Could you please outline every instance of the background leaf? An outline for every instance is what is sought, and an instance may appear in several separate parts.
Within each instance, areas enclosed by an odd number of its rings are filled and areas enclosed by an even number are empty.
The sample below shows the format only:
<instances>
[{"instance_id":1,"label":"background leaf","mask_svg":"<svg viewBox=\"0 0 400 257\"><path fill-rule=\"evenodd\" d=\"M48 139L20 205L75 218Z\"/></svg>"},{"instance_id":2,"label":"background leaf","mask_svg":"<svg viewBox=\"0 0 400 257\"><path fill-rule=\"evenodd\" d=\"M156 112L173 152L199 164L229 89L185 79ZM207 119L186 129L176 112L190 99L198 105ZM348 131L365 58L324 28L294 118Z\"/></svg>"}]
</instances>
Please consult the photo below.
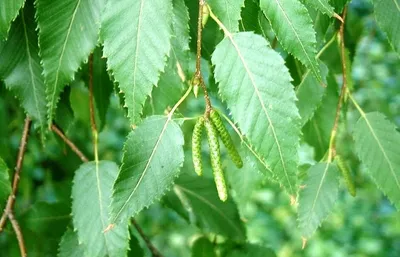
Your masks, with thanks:
<instances>
[{"instance_id":1,"label":"background leaf","mask_svg":"<svg viewBox=\"0 0 400 257\"><path fill-rule=\"evenodd\" d=\"M354 126L353 134L355 145L355 150L361 161L366 167L368 172L371 176L377 185L395 206L400 210L400 148L398 147L400 143L400 133L396 131L396 127L387 120L382 114L374 112L375 113L362 114L355 127Z\"/></svg>"},{"instance_id":2,"label":"background leaf","mask_svg":"<svg viewBox=\"0 0 400 257\"><path fill-rule=\"evenodd\" d=\"M377 21L379 25L386 34L390 43L395 51L400 55L400 26L397 25L400 24L400 4L398 0L373 0L375 16Z\"/></svg>"},{"instance_id":3,"label":"background leaf","mask_svg":"<svg viewBox=\"0 0 400 257\"><path fill-rule=\"evenodd\" d=\"M244 7L244 0L231 0L227 1L213 0L208 0L207 3L211 8L212 10L225 26L230 32L237 32L239 29L239 21L241 18L241 8Z\"/></svg>"},{"instance_id":4,"label":"background leaf","mask_svg":"<svg viewBox=\"0 0 400 257\"><path fill-rule=\"evenodd\" d=\"M300 60L303 64L309 68L319 81L322 80L318 64L315 58L316 56L316 38L314 29L312 23L312 21L305 6L298 0L261 0L260 5L262 9L269 21L279 41L286 50Z\"/></svg>"},{"instance_id":5,"label":"background leaf","mask_svg":"<svg viewBox=\"0 0 400 257\"><path fill-rule=\"evenodd\" d=\"M23 6L25 2L25 0L2 0L2 2L0 6L0 39L5 38L6 38L12 21L15 20L19 12L19 11Z\"/></svg>"},{"instance_id":6,"label":"background leaf","mask_svg":"<svg viewBox=\"0 0 400 257\"><path fill-rule=\"evenodd\" d=\"M68 228L65 233L60 243L58 257L86 257L85 253L84 252L84 248L82 244L79 244L77 233L72 230Z\"/></svg>"},{"instance_id":7,"label":"background leaf","mask_svg":"<svg viewBox=\"0 0 400 257\"><path fill-rule=\"evenodd\" d=\"M226 202L222 202L218 197L216 188L213 180L204 178L185 175L181 175L174 186L174 191L182 202L183 206L188 210L191 221L206 232L213 232L224 236L234 240L244 240L246 237L245 229L242 222L241 222L237 208L237 207L230 197Z\"/></svg>"},{"instance_id":8,"label":"background leaf","mask_svg":"<svg viewBox=\"0 0 400 257\"><path fill-rule=\"evenodd\" d=\"M137 124L142 113L143 105L147 97L151 92L154 85L157 85L160 72L164 71L164 66L166 57L171 47L170 43L172 15L172 5L171 0L160 0L148 1L142 0L133 2L129 0L117 1L108 1L104 16L101 36L104 43L104 54L107 58L107 64L125 97L125 105L128 109L128 114L132 124ZM125 30L121 34L121 28Z\"/></svg>"},{"instance_id":9,"label":"background leaf","mask_svg":"<svg viewBox=\"0 0 400 257\"><path fill-rule=\"evenodd\" d=\"M213 54L212 61L215 66L215 77L219 85L219 92L223 100L226 101L234 119L238 124L240 129L249 140L255 151L261 154L287 192L292 195L296 195L297 150L300 131L298 125L299 116L295 102L295 96L291 83L291 78L280 55L269 48L265 39L260 36L247 32L241 32L227 37L219 44Z\"/></svg>"},{"instance_id":10,"label":"background leaf","mask_svg":"<svg viewBox=\"0 0 400 257\"><path fill-rule=\"evenodd\" d=\"M175 178L178 175L184 160L183 147L184 141L181 129L174 121L162 116L152 116L147 118L134 130L129 134L124 146L122 164L118 177L113 188L112 217L112 223L119 222L135 215L145 207L149 206L156 200L160 199L172 185Z\"/></svg>"},{"instance_id":11,"label":"background leaf","mask_svg":"<svg viewBox=\"0 0 400 257\"><path fill-rule=\"evenodd\" d=\"M0 208L3 209L3 208L6 204L5 203L8 197L11 192L11 183L9 177L7 164L2 160L4 159L0 158Z\"/></svg>"},{"instance_id":12,"label":"background leaf","mask_svg":"<svg viewBox=\"0 0 400 257\"><path fill-rule=\"evenodd\" d=\"M303 183L305 188L300 191L298 213L298 220L302 235L307 238L311 236L322 222L328 215L331 212L338 197L338 191L339 185L338 176L339 172L336 165L327 163L319 163L309 168L307 177Z\"/></svg>"},{"instance_id":13,"label":"background leaf","mask_svg":"<svg viewBox=\"0 0 400 257\"><path fill-rule=\"evenodd\" d=\"M275 257L276 255L271 249L258 245L249 243L238 249L234 249L227 254L226 257Z\"/></svg>"},{"instance_id":14,"label":"background leaf","mask_svg":"<svg viewBox=\"0 0 400 257\"><path fill-rule=\"evenodd\" d=\"M331 17L334 15L334 8L329 4L329 0L305 0L305 3L313 7L319 11Z\"/></svg>"},{"instance_id":15,"label":"background leaf","mask_svg":"<svg viewBox=\"0 0 400 257\"><path fill-rule=\"evenodd\" d=\"M74 227L77 231L79 239L85 246L85 251L88 256L113 256L117 257L126 255L128 244L128 231L127 224L117 226L109 231L103 232L109 224L109 208L111 201L111 194L112 186L118 174L118 167L115 163L108 161L100 161L99 163L91 162L83 164L75 173L74 182L72 189L72 196L73 200L72 205Z\"/></svg>"},{"instance_id":16,"label":"background leaf","mask_svg":"<svg viewBox=\"0 0 400 257\"><path fill-rule=\"evenodd\" d=\"M192 257L216 257L213 244L205 237L198 237L194 242L192 248Z\"/></svg>"},{"instance_id":17,"label":"background leaf","mask_svg":"<svg viewBox=\"0 0 400 257\"><path fill-rule=\"evenodd\" d=\"M34 15L32 6L28 5L21 11L21 14L13 24L8 37L7 41L0 42L0 76L5 82L7 88L13 91L20 101L26 112L32 119L36 120L43 129L46 123L46 101L44 79L42 75L43 70L40 64L40 59L38 54L38 50L37 34L35 30L35 26ZM13 60L12 62L7 60Z\"/></svg>"},{"instance_id":18,"label":"background leaf","mask_svg":"<svg viewBox=\"0 0 400 257\"><path fill-rule=\"evenodd\" d=\"M95 46L97 42L100 25L101 14L104 8L105 0L96 0L92 1L78 0L52 1L54 0L36 0L36 17L38 22L40 54L42 58L43 72L45 78L49 124L51 124L58 100L60 94L66 85L74 79L74 74L78 69L83 61L86 61L88 56Z\"/></svg>"}]
</instances>

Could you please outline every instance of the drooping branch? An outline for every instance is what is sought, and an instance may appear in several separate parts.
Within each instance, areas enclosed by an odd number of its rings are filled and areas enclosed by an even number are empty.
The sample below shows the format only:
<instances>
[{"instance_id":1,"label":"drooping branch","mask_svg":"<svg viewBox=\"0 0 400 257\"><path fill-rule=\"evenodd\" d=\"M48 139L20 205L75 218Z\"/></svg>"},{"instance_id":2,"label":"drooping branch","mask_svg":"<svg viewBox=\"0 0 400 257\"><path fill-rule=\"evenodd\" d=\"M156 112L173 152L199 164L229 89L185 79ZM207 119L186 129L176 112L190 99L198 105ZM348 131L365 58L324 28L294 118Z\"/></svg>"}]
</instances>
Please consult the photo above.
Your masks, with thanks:
<instances>
[{"instance_id":1,"label":"drooping branch","mask_svg":"<svg viewBox=\"0 0 400 257\"><path fill-rule=\"evenodd\" d=\"M145 241L146 245L151 252L153 257L163 257L163 256L152 243L148 237L147 237L142 229L138 224L135 219L132 218L131 221L134 226L144 241Z\"/></svg>"},{"instance_id":2,"label":"drooping branch","mask_svg":"<svg viewBox=\"0 0 400 257\"><path fill-rule=\"evenodd\" d=\"M80 159L84 162L88 162L88 158L81 152L73 142L69 140L59 128L54 124L51 125L51 130L55 132L71 149L73 152L77 154Z\"/></svg>"}]
</instances>

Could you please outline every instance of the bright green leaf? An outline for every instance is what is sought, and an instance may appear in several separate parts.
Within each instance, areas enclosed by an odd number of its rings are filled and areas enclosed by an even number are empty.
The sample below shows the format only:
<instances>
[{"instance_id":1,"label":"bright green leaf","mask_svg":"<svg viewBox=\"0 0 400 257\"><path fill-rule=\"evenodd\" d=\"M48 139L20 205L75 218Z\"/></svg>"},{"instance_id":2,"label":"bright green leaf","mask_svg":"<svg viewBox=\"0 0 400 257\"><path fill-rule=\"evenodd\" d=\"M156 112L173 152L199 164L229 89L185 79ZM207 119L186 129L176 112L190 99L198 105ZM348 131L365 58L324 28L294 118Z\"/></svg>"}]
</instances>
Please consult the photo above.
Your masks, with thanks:
<instances>
[{"instance_id":1,"label":"bright green leaf","mask_svg":"<svg viewBox=\"0 0 400 257\"><path fill-rule=\"evenodd\" d=\"M298 0L261 0L260 5L271 25L279 41L286 50L300 60L303 64L309 68L319 81L322 81L319 67L316 58L316 37L311 18L305 6Z\"/></svg>"},{"instance_id":2,"label":"bright green leaf","mask_svg":"<svg viewBox=\"0 0 400 257\"><path fill-rule=\"evenodd\" d=\"M10 194L11 192L11 184L9 179L8 168L5 162L0 157L0 209L3 209L4 205L5 207L5 202Z\"/></svg>"},{"instance_id":3,"label":"bright green leaf","mask_svg":"<svg viewBox=\"0 0 400 257\"><path fill-rule=\"evenodd\" d=\"M113 183L117 177L118 171L118 167L115 163L108 161L101 161L97 163L93 162L85 163L76 171L73 183L72 192L72 210L74 227L77 231L79 239L85 246L85 251L87 255L92 257L113 256L117 257L121 256L125 256L128 246L128 231L127 224L121 225L104 232L110 223L109 218L112 188Z\"/></svg>"},{"instance_id":4,"label":"bright green leaf","mask_svg":"<svg viewBox=\"0 0 400 257\"><path fill-rule=\"evenodd\" d=\"M192 246L192 252L191 256L194 257L216 257L216 254L214 250L214 245L205 237L198 237L194 242Z\"/></svg>"},{"instance_id":5,"label":"bright green leaf","mask_svg":"<svg viewBox=\"0 0 400 257\"><path fill-rule=\"evenodd\" d=\"M300 191L298 213L298 220L300 229L302 234L305 238L309 238L315 231L332 210L337 199L339 186L338 176L339 172L335 164L319 163L309 168L307 176L303 184L306 187Z\"/></svg>"},{"instance_id":6,"label":"bright green leaf","mask_svg":"<svg viewBox=\"0 0 400 257\"><path fill-rule=\"evenodd\" d=\"M19 12L19 11L23 6L25 2L25 0L2 0L1 4L0 5L0 40L7 37L10 27L12 21L15 20Z\"/></svg>"},{"instance_id":7,"label":"bright green leaf","mask_svg":"<svg viewBox=\"0 0 400 257\"><path fill-rule=\"evenodd\" d=\"M379 25L382 29L387 35L389 41L395 51L400 55L400 4L399 0L373 0L374 6L374 10L376 19Z\"/></svg>"},{"instance_id":8,"label":"bright green leaf","mask_svg":"<svg viewBox=\"0 0 400 257\"><path fill-rule=\"evenodd\" d=\"M46 101L44 79L42 75L43 70L40 64L39 52L35 27L33 8L27 5L21 12L21 14L13 24L8 37L8 41L0 42L0 78L4 79L7 88L11 89L19 99L26 112L32 119L37 120L40 126L44 129L46 122Z\"/></svg>"},{"instance_id":9,"label":"bright green leaf","mask_svg":"<svg viewBox=\"0 0 400 257\"><path fill-rule=\"evenodd\" d=\"M51 124L59 97L65 86L74 79L74 74L78 69L83 61L86 61L90 53L94 48L98 40L98 36L100 25L101 13L104 8L105 0L96 0L92 1L84 0L66 0L62 1L44 0L36 0L36 17L38 22L40 54L42 58L43 72L45 78L49 124Z\"/></svg>"},{"instance_id":10,"label":"bright green leaf","mask_svg":"<svg viewBox=\"0 0 400 257\"><path fill-rule=\"evenodd\" d=\"M208 0L207 2L210 6L212 10L225 26L229 31L233 32L237 32L239 29L239 21L241 18L241 8L244 7L244 0L231 0L227 1L215 0Z\"/></svg>"},{"instance_id":11,"label":"bright green leaf","mask_svg":"<svg viewBox=\"0 0 400 257\"><path fill-rule=\"evenodd\" d=\"M331 17L334 15L334 8L329 4L329 0L306 0L305 3L312 6L313 7L319 11Z\"/></svg>"},{"instance_id":12,"label":"bright green leaf","mask_svg":"<svg viewBox=\"0 0 400 257\"><path fill-rule=\"evenodd\" d=\"M362 114L355 127L353 133L355 144L355 150L361 161L366 167L368 172L371 176L377 185L382 191L396 207L400 211L400 147L400 133L396 131L396 127L391 123L380 113L374 112L375 113Z\"/></svg>"},{"instance_id":13,"label":"bright green leaf","mask_svg":"<svg viewBox=\"0 0 400 257\"><path fill-rule=\"evenodd\" d=\"M84 245L79 243L77 233L72 230L68 228L64 234L62 238L59 246L59 250L58 257L86 257L85 253L84 252Z\"/></svg>"},{"instance_id":14,"label":"bright green leaf","mask_svg":"<svg viewBox=\"0 0 400 257\"><path fill-rule=\"evenodd\" d=\"M181 175L176 182L174 189L175 192L182 202L183 206L188 210L191 221L206 232L212 232L223 235L231 239L242 240L246 239L246 234L244 226L241 220L236 206L232 199L228 198L227 202L222 202L218 197L214 181L210 179L185 175Z\"/></svg>"},{"instance_id":15,"label":"bright green leaf","mask_svg":"<svg viewBox=\"0 0 400 257\"><path fill-rule=\"evenodd\" d=\"M165 59L170 50L170 45L172 14L172 5L171 0L159 0L147 1L143 0L133 1L128 0L116 1L109 0L107 5L102 25L101 37L104 42L104 54L107 58L107 64L125 97L125 105L128 109L128 114L133 124L137 124L140 120L144 103L147 97L151 92L154 85L157 85L159 78L159 74L164 71Z\"/></svg>"},{"instance_id":16,"label":"bright green leaf","mask_svg":"<svg viewBox=\"0 0 400 257\"><path fill-rule=\"evenodd\" d=\"M276 257L276 254L269 248L267 248L263 246L248 243L242 247L239 247L235 249L233 249L225 256L228 257Z\"/></svg>"},{"instance_id":17,"label":"bright green leaf","mask_svg":"<svg viewBox=\"0 0 400 257\"><path fill-rule=\"evenodd\" d=\"M160 116L151 116L143 121L138 127L129 134L124 146L122 164L117 180L114 185L113 191L112 214L112 224L133 216L143 209L162 197L165 193L172 185L175 178L178 174L183 164L184 158L183 148L184 140L180 127L173 121L166 117Z\"/></svg>"},{"instance_id":18,"label":"bright green leaf","mask_svg":"<svg viewBox=\"0 0 400 257\"><path fill-rule=\"evenodd\" d=\"M294 196L297 192L297 164L298 160L297 153L300 131L298 124L299 116L295 101L296 97L291 82L291 78L280 55L268 47L267 41L263 38L250 32L242 32L227 36L217 47L213 54L212 61L215 66L215 77L219 85L219 92L223 100L226 101L234 119L243 133L249 140L255 151L265 158L266 163L271 167L278 180L290 195Z\"/></svg>"}]
</instances>

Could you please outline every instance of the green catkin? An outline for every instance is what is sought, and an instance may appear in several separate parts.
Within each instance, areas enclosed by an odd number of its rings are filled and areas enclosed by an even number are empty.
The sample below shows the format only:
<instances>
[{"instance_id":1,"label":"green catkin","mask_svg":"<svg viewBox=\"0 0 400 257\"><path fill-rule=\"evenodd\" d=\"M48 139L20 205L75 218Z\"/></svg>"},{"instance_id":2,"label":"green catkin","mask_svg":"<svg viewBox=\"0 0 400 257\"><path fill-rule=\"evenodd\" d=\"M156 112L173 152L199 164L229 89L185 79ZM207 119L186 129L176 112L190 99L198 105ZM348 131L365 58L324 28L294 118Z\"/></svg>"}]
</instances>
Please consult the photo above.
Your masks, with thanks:
<instances>
[{"instance_id":1,"label":"green catkin","mask_svg":"<svg viewBox=\"0 0 400 257\"><path fill-rule=\"evenodd\" d=\"M345 183L350 194L354 197L356 196L356 188L352 177L350 173L350 170L345 162L341 157L340 155L336 155L335 160L339 169L344 177Z\"/></svg>"},{"instance_id":2,"label":"green catkin","mask_svg":"<svg viewBox=\"0 0 400 257\"><path fill-rule=\"evenodd\" d=\"M205 120L205 126L207 134L208 141L210 152L211 161L211 165L213 170L214 178L219 198L223 201L226 201L228 196L227 191L224 175L222 168L220 156L220 151L219 144L218 133L216 129L210 120Z\"/></svg>"},{"instance_id":3,"label":"green catkin","mask_svg":"<svg viewBox=\"0 0 400 257\"><path fill-rule=\"evenodd\" d=\"M213 123L216 128L223 143L227 149L228 153L236 167L241 168L243 167L243 162L235 146L229 133L223 123L220 116L217 111L213 110L211 110L210 115L210 117Z\"/></svg>"},{"instance_id":4,"label":"green catkin","mask_svg":"<svg viewBox=\"0 0 400 257\"><path fill-rule=\"evenodd\" d=\"M195 125L193 130L192 141L192 156L194 168L195 172L200 176L202 175L203 171L201 156L201 143L202 133L204 125L204 117L200 117L197 121Z\"/></svg>"}]
</instances>

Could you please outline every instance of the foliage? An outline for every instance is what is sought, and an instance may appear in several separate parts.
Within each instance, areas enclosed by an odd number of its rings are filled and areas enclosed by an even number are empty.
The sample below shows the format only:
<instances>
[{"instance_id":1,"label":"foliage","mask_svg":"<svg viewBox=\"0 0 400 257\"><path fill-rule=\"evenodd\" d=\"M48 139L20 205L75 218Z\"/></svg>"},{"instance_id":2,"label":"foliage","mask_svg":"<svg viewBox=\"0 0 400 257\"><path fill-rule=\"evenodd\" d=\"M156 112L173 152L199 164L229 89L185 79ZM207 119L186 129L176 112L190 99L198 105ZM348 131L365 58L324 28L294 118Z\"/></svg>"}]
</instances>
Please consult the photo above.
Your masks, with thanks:
<instances>
[{"instance_id":1,"label":"foliage","mask_svg":"<svg viewBox=\"0 0 400 257\"><path fill-rule=\"evenodd\" d=\"M127 0L56 0L3 0L0 7L0 146L0 206L4 212L5 227L0 220L0 247L2 256L20 256L26 250L29 256L193 256L281 256L396 256L400 250L400 150L400 86L400 9L397 1L333 0L260 0L204 1L174 0L135 1ZM32 126L23 126L26 115L33 121Z\"/></svg>"}]
</instances>

